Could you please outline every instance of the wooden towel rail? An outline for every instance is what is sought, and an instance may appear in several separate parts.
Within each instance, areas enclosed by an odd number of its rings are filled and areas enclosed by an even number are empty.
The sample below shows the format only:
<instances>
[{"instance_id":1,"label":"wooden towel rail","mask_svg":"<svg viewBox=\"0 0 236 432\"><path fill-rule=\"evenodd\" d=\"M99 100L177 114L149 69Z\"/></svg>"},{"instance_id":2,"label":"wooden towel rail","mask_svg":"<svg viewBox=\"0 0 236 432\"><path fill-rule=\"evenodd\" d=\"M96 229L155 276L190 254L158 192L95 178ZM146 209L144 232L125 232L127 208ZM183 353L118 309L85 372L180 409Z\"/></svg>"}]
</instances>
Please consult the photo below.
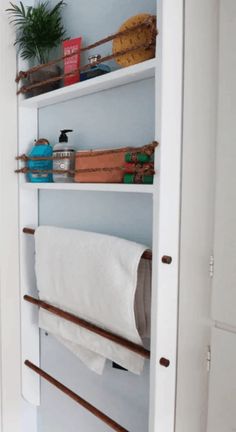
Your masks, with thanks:
<instances>
[{"instance_id":1,"label":"wooden towel rail","mask_svg":"<svg viewBox=\"0 0 236 432\"><path fill-rule=\"evenodd\" d=\"M40 368L38 367L28 360L26 360L25 365L41 377L43 378L54 386L65 394L87 410L115 431L122 432L129 432L129 431L117 423L101 411L82 398L74 392Z\"/></svg>"},{"instance_id":2,"label":"wooden towel rail","mask_svg":"<svg viewBox=\"0 0 236 432\"><path fill-rule=\"evenodd\" d=\"M111 332L97 326L87 321L72 314L50 304L46 302L35 298L28 295L24 295L24 300L43 309L44 309L53 314L73 323L94 333L120 345L141 356L148 359L150 358L150 351L141 346Z\"/></svg>"},{"instance_id":3,"label":"wooden towel rail","mask_svg":"<svg viewBox=\"0 0 236 432\"><path fill-rule=\"evenodd\" d=\"M23 227L23 233L31 235L34 235L35 233L35 229L25 227L24 229ZM145 251L143 255L142 256L143 259L152 260L152 252L150 251Z\"/></svg>"}]
</instances>

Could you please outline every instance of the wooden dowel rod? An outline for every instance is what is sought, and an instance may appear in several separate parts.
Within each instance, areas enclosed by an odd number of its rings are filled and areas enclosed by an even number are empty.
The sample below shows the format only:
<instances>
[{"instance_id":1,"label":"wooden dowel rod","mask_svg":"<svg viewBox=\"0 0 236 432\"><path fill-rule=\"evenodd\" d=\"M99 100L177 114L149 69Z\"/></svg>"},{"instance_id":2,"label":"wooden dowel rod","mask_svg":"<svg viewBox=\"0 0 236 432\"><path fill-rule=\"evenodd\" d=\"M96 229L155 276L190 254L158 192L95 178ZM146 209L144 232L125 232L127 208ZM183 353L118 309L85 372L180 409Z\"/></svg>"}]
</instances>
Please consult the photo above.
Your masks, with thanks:
<instances>
[{"instance_id":1,"label":"wooden dowel rod","mask_svg":"<svg viewBox=\"0 0 236 432\"><path fill-rule=\"evenodd\" d=\"M85 400L78 395L67 387L40 368L38 367L28 360L26 360L25 365L54 386L62 392L72 399L106 424L115 431L122 432L130 432L124 428L109 417Z\"/></svg>"},{"instance_id":2,"label":"wooden dowel rod","mask_svg":"<svg viewBox=\"0 0 236 432\"><path fill-rule=\"evenodd\" d=\"M35 229L33 229L25 227L24 229L23 227L23 233L31 235L34 235L35 233Z\"/></svg>"},{"instance_id":3,"label":"wooden dowel rod","mask_svg":"<svg viewBox=\"0 0 236 432\"><path fill-rule=\"evenodd\" d=\"M143 259L152 260L152 252L147 250L147 251L144 252L142 256ZM25 227L24 229L23 227L23 233L30 235L34 235L35 233L35 229L33 229Z\"/></svg>"},{"instance_id":4,"label":"wooden dowel rod","mask_svg":"<svg viewBox=\"0 0 236 432\"><path fill-rule=\"evenodd\" d=\"M87 321L72 314L50 304L46 302L35 298L28 295L24 295L24 300L30 303L38 306L41 308L46 310L51 313L64 319L103 337L122 346L139 355L145 358L150 359L150 351L141 346L130 341L107 330L101 328Z\"/></svg>"},{"instance_id":5,"label":"wooden dowel rod","mask_svg":"<svg viewBox=\"0 0 236 432\"><path fill-rule=\"evenodd\" d=\"M142 256L143 259L152 260L152 252L150 251L145 251Z\"/></svg>"}]
</instances>

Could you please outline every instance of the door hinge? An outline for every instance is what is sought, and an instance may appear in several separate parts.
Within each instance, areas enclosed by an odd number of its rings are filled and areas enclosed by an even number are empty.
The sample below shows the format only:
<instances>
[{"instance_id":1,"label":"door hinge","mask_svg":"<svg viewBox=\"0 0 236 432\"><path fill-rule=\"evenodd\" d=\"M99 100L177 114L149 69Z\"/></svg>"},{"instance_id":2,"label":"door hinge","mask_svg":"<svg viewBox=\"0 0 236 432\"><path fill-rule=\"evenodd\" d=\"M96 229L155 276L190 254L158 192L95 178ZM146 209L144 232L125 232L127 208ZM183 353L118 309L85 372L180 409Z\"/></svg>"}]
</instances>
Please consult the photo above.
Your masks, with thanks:
<instances>
[{"instance_id":1,"label":"door hinge","mask_svg":"<svg viewBox=\"0 0 236 432\"><path fill-rule=\"evenodd\" d=\"M212 255L210 256L209 265L209 274L212 279L214 275L214 256Z\"/></svg>"},{"instance_id":2,"label":"door hinge","mask_svg":"<svg viewBox=\"0 0 236 432\"><path fill-rule=\"evenodd\" d=\"M207 371L210 372L211 366L211 348L209 345L207 353Z\"/></svg>"}]
</instances>

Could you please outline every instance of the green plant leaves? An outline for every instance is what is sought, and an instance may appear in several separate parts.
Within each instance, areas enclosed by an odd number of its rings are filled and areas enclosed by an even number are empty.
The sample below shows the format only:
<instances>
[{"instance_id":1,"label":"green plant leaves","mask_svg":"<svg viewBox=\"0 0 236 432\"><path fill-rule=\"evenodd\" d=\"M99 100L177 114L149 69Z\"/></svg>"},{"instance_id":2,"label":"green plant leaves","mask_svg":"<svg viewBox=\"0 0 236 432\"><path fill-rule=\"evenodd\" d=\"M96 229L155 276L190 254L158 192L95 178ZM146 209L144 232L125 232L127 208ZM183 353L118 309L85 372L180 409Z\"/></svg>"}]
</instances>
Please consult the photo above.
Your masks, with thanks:
<instances>
[{"instance_id":1,"label":"green plant leaves","mask_svg":"<svg viewBox=\"0 0 236 432\"><path fill-rule=\"evenodd\" d=\"M16 39L15 43L18 47L23 59L36 59L40 63L45 63L48 61L50 52L53 48L57 47L66 37L66 32L62 23L61 10L66 4L63 0L58 2L54 8L50 10L49 1L39 1L35 7L26 7L26 9L21 1L19 6L12 3L10 3L11 7L6 10L10 16L10 23L14 25L16 29Z\"/></svg>"}]
</instances>

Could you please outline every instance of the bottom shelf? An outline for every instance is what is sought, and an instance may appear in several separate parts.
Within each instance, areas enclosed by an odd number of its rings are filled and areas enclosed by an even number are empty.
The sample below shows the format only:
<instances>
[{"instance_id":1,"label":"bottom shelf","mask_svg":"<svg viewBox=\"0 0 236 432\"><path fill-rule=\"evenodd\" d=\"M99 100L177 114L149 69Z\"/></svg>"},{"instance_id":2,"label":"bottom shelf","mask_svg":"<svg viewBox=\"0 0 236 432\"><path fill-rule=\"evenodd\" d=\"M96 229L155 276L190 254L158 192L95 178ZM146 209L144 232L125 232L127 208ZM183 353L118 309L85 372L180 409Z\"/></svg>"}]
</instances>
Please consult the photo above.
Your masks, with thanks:
<instances>
[{"instance_id":1,"label":"bottom shelf","mask_svg":"<svg viewBox=\"0 0 236 432\"><path fill-rule=\"evenodd\" d=\"M111 192L115 192L136 193L145 193L152 194L154 191L154 185L130 184L131 185L123 184L97 183L28 183L26 182L22 184L24 189L31 190L60 190L83 191L90 191Z\"/></svg>"}]
</instances>

